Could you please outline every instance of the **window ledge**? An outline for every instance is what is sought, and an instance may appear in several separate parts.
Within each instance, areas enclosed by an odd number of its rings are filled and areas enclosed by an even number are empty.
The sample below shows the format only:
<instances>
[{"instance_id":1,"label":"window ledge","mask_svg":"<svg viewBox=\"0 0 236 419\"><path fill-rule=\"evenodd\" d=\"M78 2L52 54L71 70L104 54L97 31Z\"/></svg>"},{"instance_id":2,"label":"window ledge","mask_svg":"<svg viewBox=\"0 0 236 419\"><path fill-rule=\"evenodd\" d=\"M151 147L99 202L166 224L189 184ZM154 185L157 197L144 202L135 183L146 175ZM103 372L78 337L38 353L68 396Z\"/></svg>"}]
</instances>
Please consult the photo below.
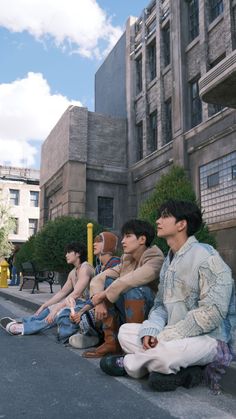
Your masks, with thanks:
<instances>
[{"instance_id":1,"label":"window ledge","mask_svg":"<svg viewBox=\"0 0 236 419\"><path fill-rule=\"evenodd\" d=\"M186 53L190 51L198 42L199 44L200 38L199 34L198 36L193 39L187 46L185 49L185 51Z\"/></svg>"}]
</instances>

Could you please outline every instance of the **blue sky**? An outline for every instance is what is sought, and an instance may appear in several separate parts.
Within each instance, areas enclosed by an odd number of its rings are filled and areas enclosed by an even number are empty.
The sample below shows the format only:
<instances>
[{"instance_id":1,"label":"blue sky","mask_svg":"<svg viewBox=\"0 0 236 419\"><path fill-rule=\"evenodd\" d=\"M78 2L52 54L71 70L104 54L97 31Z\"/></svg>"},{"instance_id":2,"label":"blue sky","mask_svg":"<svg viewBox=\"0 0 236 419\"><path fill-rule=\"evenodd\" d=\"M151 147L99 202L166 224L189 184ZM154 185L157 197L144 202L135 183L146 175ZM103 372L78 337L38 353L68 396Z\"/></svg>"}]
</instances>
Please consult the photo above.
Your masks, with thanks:
<instances>
[{"instance_id":1,"label":"blue sky","mask_svg":"<svg viewBox=\"0 0 236 419\"><path fill-rule=\"evenodd\" d=\"M0 75L0 164L37 168L40 168L40 146L67 107L71 104L85 105L89 110L94 111L94 75L109 51L123 32L128 15L139 16L144 8L148 5L149 0L0 0L0 54L1 58Z\"/></svg>"}]
</instances>

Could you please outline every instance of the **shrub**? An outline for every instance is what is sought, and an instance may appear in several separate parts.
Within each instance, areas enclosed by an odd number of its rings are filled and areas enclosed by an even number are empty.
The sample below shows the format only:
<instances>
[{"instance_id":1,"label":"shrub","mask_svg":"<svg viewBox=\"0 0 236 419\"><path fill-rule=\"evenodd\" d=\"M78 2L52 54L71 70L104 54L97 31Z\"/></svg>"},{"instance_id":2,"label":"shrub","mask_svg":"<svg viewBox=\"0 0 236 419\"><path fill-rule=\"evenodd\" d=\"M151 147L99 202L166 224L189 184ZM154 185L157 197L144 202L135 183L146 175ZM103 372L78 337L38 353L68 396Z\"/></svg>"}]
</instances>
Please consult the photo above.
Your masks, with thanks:
<instances>
[{"instance_id":1,"label":"shrub","mask_svg":"<svg viewBox=\"0 0 236 419\"><path fill-rule=\"evenodd\" d=\"M191 183L182 167L177 166L173 166L169 172L169 173L162 176L156 186L154 192L150 196L143 204L140 208L138 217L149 221L152 225L156 226L157 210L163 202L169 199L175 199L186 200L197 203L196 196ZM214 246L216 245L214 236L210 234L207 226L205 223L196 235L197 239L202 242L208 243ZM155 242L162 250L166 255L168 251L168 246L165 240L155 237Z\"/></svg>"},{"instance_id":2,"label":"shrub","mask_svg":"<svg viewBox=\"0 0 236 419\"><path fill-rule=\"evenodd\" d=\"M22 263L28 261L32 261L36 266L35 253L35 237L37 236L31 236L20 248L16 255L16 266L18 270L21 270L21 265Z\"/></svg>"},{"instance_id":3,"label":"shrub","mask_svg":"<svg viewBox=\"0 0 236 419\"><path fill-rule=\"evenodd\" d=\"M72 268L67 265L65 258L65 246L72 241L77 241L87 246L87 224L92 221L85 218L76 218L68 216L63 216L51 221L47 222L40 231L36 234L35 239L34 257L37 265L43 268L59 272L67 272ZM93 221L93 233L95 235L102 231L102 227Z\"/></svg>"}]
</instances>

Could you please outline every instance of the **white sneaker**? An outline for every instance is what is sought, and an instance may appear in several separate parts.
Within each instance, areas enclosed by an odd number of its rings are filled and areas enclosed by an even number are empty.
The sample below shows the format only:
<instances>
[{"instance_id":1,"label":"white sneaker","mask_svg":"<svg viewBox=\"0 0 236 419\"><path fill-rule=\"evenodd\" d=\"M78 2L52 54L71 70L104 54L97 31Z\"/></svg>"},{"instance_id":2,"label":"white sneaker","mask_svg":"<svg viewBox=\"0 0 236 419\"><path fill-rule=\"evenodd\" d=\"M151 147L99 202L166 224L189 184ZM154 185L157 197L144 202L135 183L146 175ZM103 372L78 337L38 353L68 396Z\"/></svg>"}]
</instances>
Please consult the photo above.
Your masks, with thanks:
<instances>
[{"instance_id":1,"label":"white sneaker","mask_svg":"<svg viewBox=\"0 0 236 419\"><path fill-rule=\"evenodd\" d=\"M9 334L13 335L17 335L21 334L22 336L24 328L22 323L15 322L17 321L11 321L13 322L9 322L6 326L5 329Z\"/></svg>"},{"instance_id":2,"label":"white sneaker","mask_svg":"<svg viewBox=\"0 0 236 419\"><path fill-rule=\"evenodd\" d=\"M80 333L76 333L78 334L72 335L69 339L69 344L73 347L79 349L83 349L95 346L99 343L99 338L96 336L90 336L84 335Z\"/></svg>"}]
</instances>

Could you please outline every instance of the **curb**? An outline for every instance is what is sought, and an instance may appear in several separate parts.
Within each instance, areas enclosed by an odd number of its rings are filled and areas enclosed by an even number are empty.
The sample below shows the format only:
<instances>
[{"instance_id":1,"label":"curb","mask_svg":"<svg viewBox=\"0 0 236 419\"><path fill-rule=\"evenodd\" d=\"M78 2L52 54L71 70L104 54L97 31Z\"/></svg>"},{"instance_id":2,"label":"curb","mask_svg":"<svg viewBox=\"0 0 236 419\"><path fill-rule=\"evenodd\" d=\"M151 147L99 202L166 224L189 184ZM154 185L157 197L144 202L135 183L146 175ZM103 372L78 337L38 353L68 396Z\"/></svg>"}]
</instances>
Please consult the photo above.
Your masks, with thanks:
<instances>
[{"instance_id":1,"label":"curb","mask_svg":"<svg viewBox=\"0 0 236 419\"><path fill-rule=\"evenodd\" d=\"M6 300L9 300L15 303L33 311L35 311L42 305L39 303L30 301L22 297L17 297L13 295L3 292L0 289L0 296Z\"/></svg>"}]
</instances>

